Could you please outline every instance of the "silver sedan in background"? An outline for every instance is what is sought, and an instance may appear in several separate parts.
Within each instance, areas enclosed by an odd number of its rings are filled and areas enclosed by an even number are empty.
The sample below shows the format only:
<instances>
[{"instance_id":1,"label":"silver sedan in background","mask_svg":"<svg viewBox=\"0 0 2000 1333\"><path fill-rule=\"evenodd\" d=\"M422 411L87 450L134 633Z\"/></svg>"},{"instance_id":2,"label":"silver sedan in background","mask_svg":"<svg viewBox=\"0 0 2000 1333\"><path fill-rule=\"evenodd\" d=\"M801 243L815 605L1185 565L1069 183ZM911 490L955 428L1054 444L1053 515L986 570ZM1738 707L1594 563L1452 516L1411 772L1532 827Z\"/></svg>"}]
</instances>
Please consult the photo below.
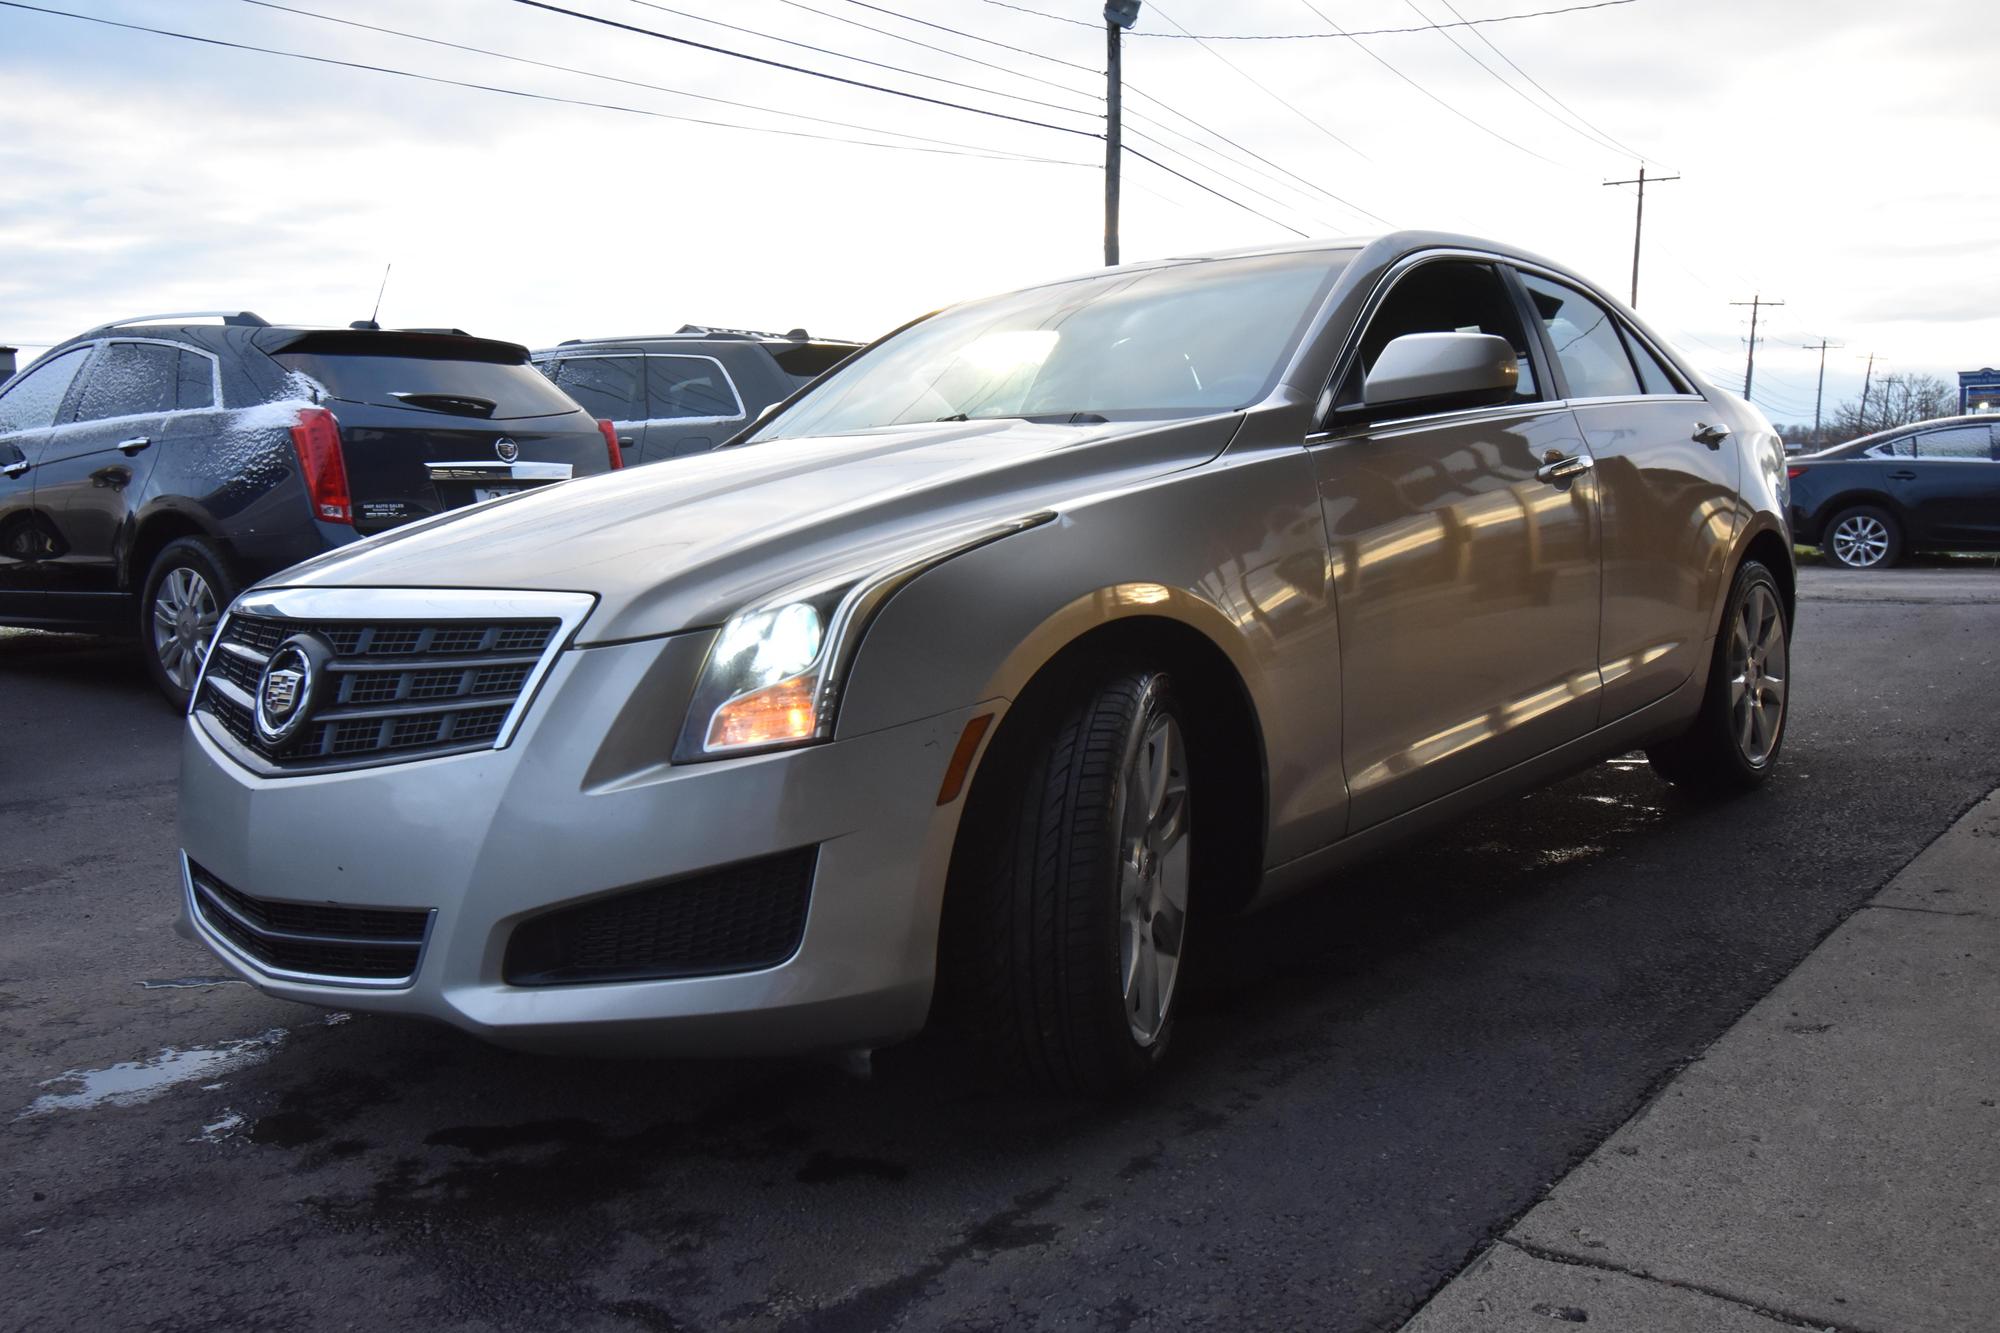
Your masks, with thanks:
<instances>
[{"instance_id":1,"label":"silver sedan in background","mask_svg":"<svg viewBox=\"0 0 2000 1333\"><path fill-rule=\"evenodd\" d=\"M1169 1048L1183 965L1216 918L1302 887L1339 892L1341 865L1394 839L1636 746L1671 783L1718 795L1763 781L1783 743L1794 591L1782 445L1755 408L1708 385L1625 308L1573 274L1508 246L1409 232L1123 266L949 309L886 337L713 453L510 498L409 526L286 571L243 594L218 632L189 716L182 780L183 927L267 993L312 1003L425 1015L514 1046L635 1053L745 1053L884 1045L946 1015L1027 1078L1065 1090L1104 1091L1146 1075Z\"/></svg>"}]
</instances>

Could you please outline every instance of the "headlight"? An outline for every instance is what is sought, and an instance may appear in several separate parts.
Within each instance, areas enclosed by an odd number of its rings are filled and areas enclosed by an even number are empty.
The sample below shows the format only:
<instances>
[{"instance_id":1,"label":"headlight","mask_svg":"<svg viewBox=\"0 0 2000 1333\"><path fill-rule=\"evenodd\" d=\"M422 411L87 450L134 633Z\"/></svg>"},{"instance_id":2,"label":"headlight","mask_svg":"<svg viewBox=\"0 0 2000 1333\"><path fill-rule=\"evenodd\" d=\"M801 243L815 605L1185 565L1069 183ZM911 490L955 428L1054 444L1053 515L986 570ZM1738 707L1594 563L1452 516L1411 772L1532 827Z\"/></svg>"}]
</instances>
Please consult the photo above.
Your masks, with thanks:
<instances>
[{"instance_id":1,"label":"headlight","mask_svg":"<svg viewBox=\"0 0 2000 1333\"><path fill-rule=\"evenodd\" d=\"M831 725L830 699L822 696L830 683L828 622L844 588L819 595L743 612L726 623L712 644L675 757L684 760L799 744L819 737Z\"/></svg>"}]
</instances>

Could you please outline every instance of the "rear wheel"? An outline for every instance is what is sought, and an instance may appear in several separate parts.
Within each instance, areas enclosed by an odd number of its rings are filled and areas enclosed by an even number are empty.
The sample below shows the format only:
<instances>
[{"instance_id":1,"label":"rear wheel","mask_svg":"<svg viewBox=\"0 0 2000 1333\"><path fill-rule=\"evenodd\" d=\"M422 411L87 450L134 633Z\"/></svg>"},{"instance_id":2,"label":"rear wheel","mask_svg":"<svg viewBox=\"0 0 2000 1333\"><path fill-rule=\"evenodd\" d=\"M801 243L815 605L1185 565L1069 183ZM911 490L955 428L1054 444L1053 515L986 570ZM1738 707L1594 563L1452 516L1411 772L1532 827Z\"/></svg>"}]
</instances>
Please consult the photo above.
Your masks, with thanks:
<instances>
[{"instance_id":1,"label":"rear wheel","mask_svg":"<svg viewBox=\"0 0 2000 1333\"><path fill-rule=\"evenodd\" d=\"M1775 765L1783 740L1789 701L1789 628L1780 589L1768 568L1755 560L1745 562L1734 580L1726 615L1715 648L1701 712L1687 733L1646 750L1651 765L1662 778L1697 795L1715 795L1745 790L1764 782Z\"/></svg>"},{"instance_id":2,"label":"rear wheel","mask_svg":"<svg viewBox=\"0 0 2000 1333\"><path fill-rule=\"evenodd\" d=\"M1851 569L1886 568L1897 564L1903 555L1904 543L1900 524L1892 514L1877 506L1856 506L1840 512L1828 525L1825 550L1838 564Z\"/></svg>"},{"instance_id":3,"label":"rear wheel","mask_svg":"<svg viewBox=\"0 0 2000 1333\"><path fill-rule=\"evenodd\" d=\"M177 708L185 708L223 610L235 596L237 585L220 553L211 543L199 538L182 538L169 543L156 557L147 578L140 606L140 642L150 672L167 700Z\"/></svg>"},{"instance_id":4,"label":"rear wheel","mask_svg":"<svg viewBox=\"0 0 2000 1333\"><path fill-rule=\"evenodd\" d=\"M987 806L972 811L955 873L946 965L958 989L962 1016L1007 1065L1037 1084L1066 1093L1105 1093L1134 1082L1162 1060L1171 1037L1187 936L1191 866L1189 753L1169 678L1156 670L1111 672L1036 723L1003 754Z\"/></svg>"}]
</instances>

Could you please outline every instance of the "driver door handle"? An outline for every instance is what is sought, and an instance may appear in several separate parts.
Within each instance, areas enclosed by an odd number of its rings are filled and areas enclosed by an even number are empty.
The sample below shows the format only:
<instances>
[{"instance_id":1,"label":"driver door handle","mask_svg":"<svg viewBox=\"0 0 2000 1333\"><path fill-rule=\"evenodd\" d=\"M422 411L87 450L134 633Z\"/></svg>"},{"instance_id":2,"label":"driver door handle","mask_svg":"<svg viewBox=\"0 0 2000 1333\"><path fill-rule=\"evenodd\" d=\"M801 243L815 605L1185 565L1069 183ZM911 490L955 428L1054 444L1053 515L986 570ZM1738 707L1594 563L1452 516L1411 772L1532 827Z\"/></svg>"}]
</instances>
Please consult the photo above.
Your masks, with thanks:
<instances>
[{"instance_id":1,"label":"driver door handle","mask_svg":"<svg viewBox=\"0 0 2000 1333\"><path fill-rule=\"evenodd\" d=\"M1719 449L1724 440L1732 433L1729 425L1698 423L1692 439L1713 449Z\"/></svg>"},{"instance_id":2,"label":"driver door handle","mask_svg":"<svg viewBox=\"0 0 2000 1333\"><path fill-rule=\"evenodd\" d=\"M1536 471L1537 479L1544 481L1560 481L1574 477L1590 470L1594 465L1594 459L1586 454L1563 456L1552 452L1551 456Z\"/></svg>"},{"instance_id":3,"label":"driver door handle","mask_svg":"<svg viewBox=\"0 0 2000 1333\"><path fill-rule=\"evenodd\" d=\"M152 443L150 436L141 436L120 440L115 447L129 457L149 447Z\"/></svg>"},{"instance_id":4,"label":"driver door handle","mask_svg":"<svg viewBox=\"0 0 2000 1333\"><path fill-rule=\"evenodd\" d=\"M31 463L24 459L0 465L0 474L10 478L19 477L31 468Z\"/></svg>"}]
</instances>

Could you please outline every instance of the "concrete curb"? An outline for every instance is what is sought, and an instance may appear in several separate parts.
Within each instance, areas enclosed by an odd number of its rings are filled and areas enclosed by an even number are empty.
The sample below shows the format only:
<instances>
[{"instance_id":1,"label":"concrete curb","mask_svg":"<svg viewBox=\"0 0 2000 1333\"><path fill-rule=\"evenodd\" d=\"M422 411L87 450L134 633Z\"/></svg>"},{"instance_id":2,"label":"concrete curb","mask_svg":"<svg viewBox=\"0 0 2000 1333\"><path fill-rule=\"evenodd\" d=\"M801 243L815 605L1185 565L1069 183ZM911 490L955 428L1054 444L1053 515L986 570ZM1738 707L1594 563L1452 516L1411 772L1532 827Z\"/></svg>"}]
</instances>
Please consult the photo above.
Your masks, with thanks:
<instances>
[{"instance_id":1,"label":"concrete curb","mask_svg":"<svg viewBox=\"0 0 2000 1333\"><path fill-rule=\"evenodd\" d=\"M1847 1333L1971 1333L2000 1325L2000 791L1978 804L1833 933L1793 973L1416 1314L1404 1333L1543 1333L1555 1322L1649 1333L1813 1328Z\"/></svg>"}]
</instances>

